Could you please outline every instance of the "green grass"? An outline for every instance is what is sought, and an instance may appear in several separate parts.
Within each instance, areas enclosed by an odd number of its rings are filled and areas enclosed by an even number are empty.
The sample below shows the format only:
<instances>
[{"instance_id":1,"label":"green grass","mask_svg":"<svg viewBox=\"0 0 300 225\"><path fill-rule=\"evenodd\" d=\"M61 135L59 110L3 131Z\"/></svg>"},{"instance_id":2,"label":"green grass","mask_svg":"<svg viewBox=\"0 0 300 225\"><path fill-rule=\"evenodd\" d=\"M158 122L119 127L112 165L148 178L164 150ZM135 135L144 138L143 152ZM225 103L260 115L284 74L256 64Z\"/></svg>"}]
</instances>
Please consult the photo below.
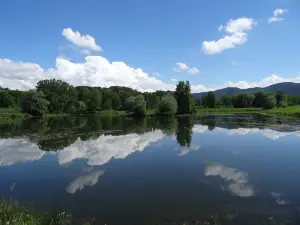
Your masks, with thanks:
<instances>
[{"instance_id":1,"label":"green grass","mask_svg":"<svg viewBox=\"0 0 300 225\"><path fill-rule=\"evenodd\" d=\"M50 225L48 224L55 225L69 225L74 224L71 214L63 212L61 213L49 213L37 211L31 209L15 201L0 200L0 224L15 225ZM91 220L85 220L79 223L77 222L76 224L88 225L93 224L94 220L90 219Z\"/></svg>"},{"instance_id":2,"label":"green grass","mask_svg":"<svg viewBox=\"0 0 300 225\"><path fill-rule=\"evenodd\" d=\"M285 108L276 108L268 110L263 110L262 114L267 114L280 116L295 117L300 118L300 106L289 106Z\"/></svg>"},{"instance_id":3,"label":"green grass","mask_svg":"<svg viewBox=\"0 0 300 225\"><path fill-rule=\"evenodd\" d=\"M14 117L18 117L23 118L29 115L22 113L21 112L19 108L0 108L0 118Z\"/></svg>"},{"instance_id":4,"label":"green grass","mask_svg":"<svg viewBox=\"0 0 300 225\"><path fill-rule=\"evenodd\" d=\"M202 114L227 114L244 113L258 113L262 111L262 109L260 108L200 108L202 109L197 109L197 113Z\"/></svg>"}]
</instances>

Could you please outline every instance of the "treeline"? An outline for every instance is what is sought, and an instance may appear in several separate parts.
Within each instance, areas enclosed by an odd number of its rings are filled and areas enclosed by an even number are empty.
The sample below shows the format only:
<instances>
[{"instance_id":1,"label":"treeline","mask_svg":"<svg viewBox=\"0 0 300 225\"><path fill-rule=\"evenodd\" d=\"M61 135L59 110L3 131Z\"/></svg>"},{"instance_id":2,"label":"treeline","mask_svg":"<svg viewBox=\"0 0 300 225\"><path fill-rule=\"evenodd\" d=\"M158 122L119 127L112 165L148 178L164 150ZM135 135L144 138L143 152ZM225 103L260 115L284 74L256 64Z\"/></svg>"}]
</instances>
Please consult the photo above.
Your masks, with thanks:
<instances>
[{"instance_id":1,"label":"treeline","mask_svg":"<svg viewBox=\"0 0 300 225\"><path fill-rule=\"evenodd\" d=\"M43 80L38 82L35 90L23 91L6 89L0 88L0 107L5 108L16 108L21 109L21 111L29 114L38 116L47 113L59 114L62 113L68 113L72 114L92 112L102 110L121 110L126 111L131 110L130 101L127 99L138 97L137 99L142 99L146 110L156 109L160 101L164 95L168 94L168 92L159 91L152 93L142 93L130 88L113 86L108 88L81 86L75 87L63 81L54 79L50 80Z\"/></svg>"},{"instance_id":2,"label":"treeline","mask_svg":"<svg viewBox=\"0 0 300 225\"><path fill-rule=\"evenodd\" d=\"M296 105L300 105L300 96L287 96L281 91L274 93L265 92L261 91L255 92L243 92L231 97L226 95L221 97L220 99L216 99L214 92L209 92L207 96L203 96L197 100L197 106L203 108L217 108L224 107L245 108L253 108L251 107L258 108L271 109L275 107L283 107Z\"/></svg>"},{"instance_id":3,"label":"treeline","mask_svg":"<svg viewBox=\"0 0 300 225\"><path fill-rule=\"evenodd\" d=\"M189 82L179 82L175 92L157 91L153 93L142 93L127 87L119 87L115 86L108 88L80 86L75 87L63 81L52 79L50 80L43 80L38 82L35 90L25 91L2 89L0 91L0 107L5 108L19 108L22 112L37 116L41 116L47 113L59 114L63 113L74 114L81 114L104 110L118 110L130 112L134 115L142 116L146 115L146 110L155 110L157 114L172 115L176 113L185 114L191 113L196 111L195 103L192 96Z\"/></svg>"}]
</instances>

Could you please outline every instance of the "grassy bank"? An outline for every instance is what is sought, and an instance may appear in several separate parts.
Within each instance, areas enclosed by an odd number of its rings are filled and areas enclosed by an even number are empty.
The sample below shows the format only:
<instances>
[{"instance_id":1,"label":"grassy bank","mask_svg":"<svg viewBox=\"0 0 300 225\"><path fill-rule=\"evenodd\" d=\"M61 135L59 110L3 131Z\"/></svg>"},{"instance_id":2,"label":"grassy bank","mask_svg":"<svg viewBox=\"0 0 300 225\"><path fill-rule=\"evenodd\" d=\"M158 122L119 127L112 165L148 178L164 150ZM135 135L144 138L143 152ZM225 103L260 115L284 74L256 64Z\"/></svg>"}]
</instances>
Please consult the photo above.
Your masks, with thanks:
<instances>
[{"instance_id":1,"label":"grassy bank","mask_svg":"<svg viewBox=\"0 0 300 225\"><path fill-rule=\"evenodd\" d=\"M93 224L94 220L92 219L80 221L75 221L72 219L72 215L64 212L58 213L48 213L34 210L18 203L18 202L10 200L11 201L4 200L0 200L0 224L19 225L50 225L48 224L55 225L70 225L76 223L77 224L88 225Z\"/></svg>"},{"instance_id":2,"label":"grassy bank","mask_svg":"<svg viewBox=\"0 0 300 225\"><path fill-rule=\"evenodd\" d=\"M262 111L262 109L260 108L204 108L200 109L197 109L197 113L200 114L231 114L248 113L258 113Z\"/></svg>"},{"instance_id":3,"label":"grassy bank","mask_svg":"<svg viewBox=\"0 0 300 225\"><path fill-rule=\"evenodd\" d=\"M262 114L274 115L279 116L293 117L300 118L300 106L289 106L285 108L276 108L268 110L264 110L263 109Z\"/></svg>"}]
</instances>

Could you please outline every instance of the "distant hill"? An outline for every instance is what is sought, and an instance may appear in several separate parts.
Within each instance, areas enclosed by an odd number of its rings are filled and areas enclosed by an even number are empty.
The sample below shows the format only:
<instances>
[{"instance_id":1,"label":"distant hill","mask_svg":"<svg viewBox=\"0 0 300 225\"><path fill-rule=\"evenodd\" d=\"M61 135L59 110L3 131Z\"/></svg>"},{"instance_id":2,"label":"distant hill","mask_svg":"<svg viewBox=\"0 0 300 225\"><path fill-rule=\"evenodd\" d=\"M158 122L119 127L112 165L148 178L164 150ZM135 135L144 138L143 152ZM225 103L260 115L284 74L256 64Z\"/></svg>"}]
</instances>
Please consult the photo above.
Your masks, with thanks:
<instances>
[{"instance_id":1,"label":"distant hill","mask_svg":"<svg viewBox=\"0 0 300 225\"><path fill-rule=\"evenodd\" d=\"M286 82L282 83L280 83L269 86L264 88L260 88L258 87L256 88L242 89L234 87L230 87L221 89L214 91L218 99L223 96L225 95L229 96L233 96L238 94L242 92L253 92L259 90L261 90L267 92L272 92L283 91L285 95L294 96L300 96L300 83ZM193 93L194 99L198 99L202 96L207 96L207 92L203 92L201 93Z\"/></svg>"}]
</instances>

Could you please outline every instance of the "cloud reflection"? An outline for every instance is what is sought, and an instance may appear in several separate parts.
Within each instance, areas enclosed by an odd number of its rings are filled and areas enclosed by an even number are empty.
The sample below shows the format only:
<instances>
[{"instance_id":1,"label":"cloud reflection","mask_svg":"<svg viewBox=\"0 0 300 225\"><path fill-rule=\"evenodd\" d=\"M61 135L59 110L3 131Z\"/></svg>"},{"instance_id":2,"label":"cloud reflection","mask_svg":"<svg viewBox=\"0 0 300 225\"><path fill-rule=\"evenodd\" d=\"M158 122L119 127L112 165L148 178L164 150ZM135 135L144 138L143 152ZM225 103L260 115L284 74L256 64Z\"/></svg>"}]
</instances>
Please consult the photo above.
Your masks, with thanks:
<instances>
[{"instance_id":1,"label":"cloud reflection","mask_svg":"<svg viewBox=\"0 0 300 225\"><path fill-rule=\"evenodd\" d=\"M39 150L39 148L36 144L31 142L27 139L23 138L18 139L14 138L10 138L6 139L0 139L0 166L8 166L12 165L16 163L20 163L29 161L33 161L41 159L45 153L45 152Z\"/></svg>"},{"instance_id":2,"label":"cloud reflection","mask_svg":"<svg viewBox=\"0 0 300 225\"><path fill-rule=\"evenodd\" d=\"M85 186L91 186L95 185L98 181L100 176L102 176L104 173L103 169L98 171L94 171L86 175L82 176L79 177L70 183L66 189L67 193L72 194L76 193L77 190L81 191L82 190L83 190Z\"/></svg>"},{"instance_id":3,"label":"cloud reflection","mask_svg":"<svg viewBox=\"0 0 300 225\"><path fill-rule=\"evenodd\" d=\"M254 196L254 192L253 188L249 183L248 174L244 172L238 170L234 168L226 167L221 164L211 164L206 167L205 171L205 175L208 176L218 176L222 178L226 181L229 182L228 186L228 190L235 195L242 197L247 197Z\"/></svg>"}]
</instances>

